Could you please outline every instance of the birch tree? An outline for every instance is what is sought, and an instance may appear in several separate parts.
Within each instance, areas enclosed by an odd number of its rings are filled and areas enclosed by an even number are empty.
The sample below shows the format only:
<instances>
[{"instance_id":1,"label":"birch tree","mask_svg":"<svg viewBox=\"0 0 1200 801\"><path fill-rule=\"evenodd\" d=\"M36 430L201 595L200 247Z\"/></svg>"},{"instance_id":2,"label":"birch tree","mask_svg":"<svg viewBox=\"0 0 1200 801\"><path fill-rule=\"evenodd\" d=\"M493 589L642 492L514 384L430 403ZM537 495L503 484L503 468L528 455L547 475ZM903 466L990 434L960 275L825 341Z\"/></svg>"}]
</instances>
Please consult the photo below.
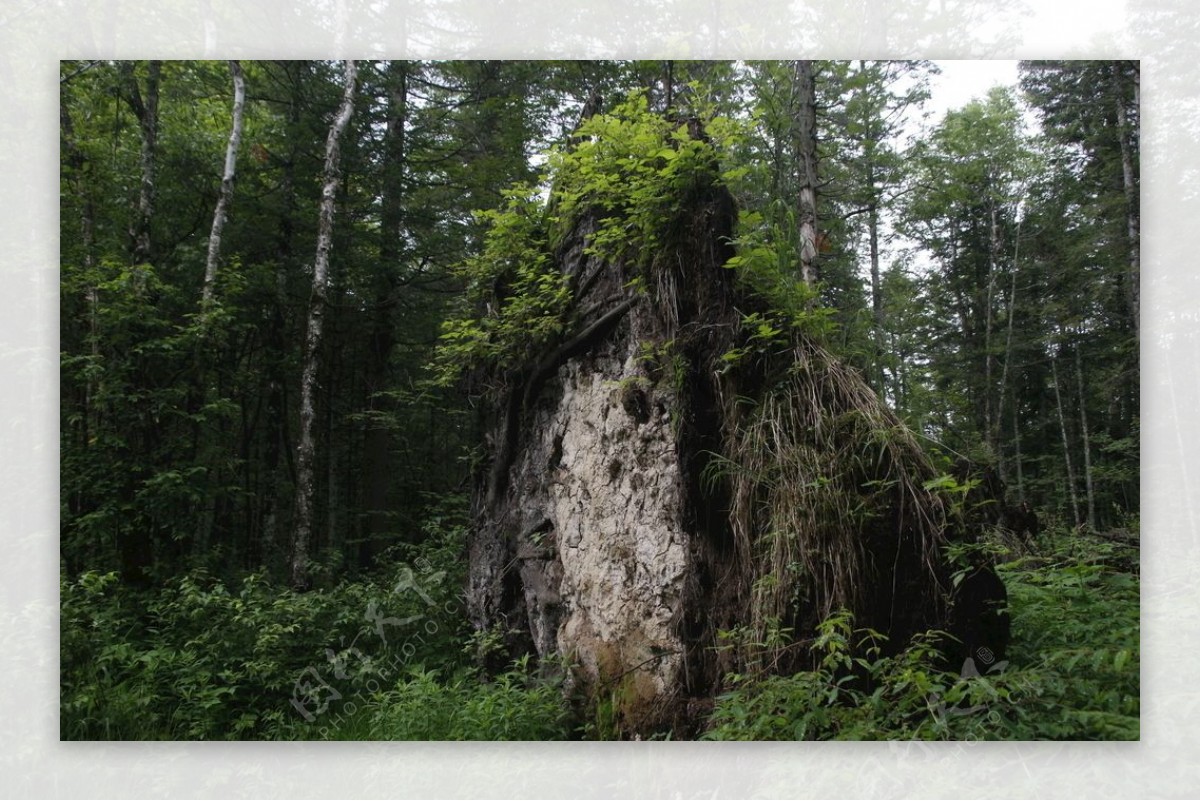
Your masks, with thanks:
<instances>
[{"instance_id":1,"label":"birch tree","mask_svg":"<svg viewBox=\"0 0 1200 801\"><path fill-rule=\"evenodd\" d=\"M232 198L236 169L237 155L241 140L245 99L245 83L241 67L238 61L232 59L229 63L234 89L231 131L226 151L219 198L214 213L208 245L202 299L202 310L207 312L213 303L222 236Z\"/></svg>"},{"instance_id":2,"label":"birch tree","mask_svg":"<svg viewBox=\"0 0 1200 801\"><path fill-rule=\"evenodd\" d=\"M329 130L325 148L323 187L319 210L316 254L313 267L313 279L308 311L300 393L300 431L296 452L297 482L294 525L291 554L291 583L298 589L308 588L309 580L309 553L312 529L315 485L315 445L314 441L315 401L319 352L321 348L327 293L335 200L340 183L340 141L352 114L357 75L355 61L347 60L343 64L344 82L343 97Z\"/></svg>"}]
</instances>

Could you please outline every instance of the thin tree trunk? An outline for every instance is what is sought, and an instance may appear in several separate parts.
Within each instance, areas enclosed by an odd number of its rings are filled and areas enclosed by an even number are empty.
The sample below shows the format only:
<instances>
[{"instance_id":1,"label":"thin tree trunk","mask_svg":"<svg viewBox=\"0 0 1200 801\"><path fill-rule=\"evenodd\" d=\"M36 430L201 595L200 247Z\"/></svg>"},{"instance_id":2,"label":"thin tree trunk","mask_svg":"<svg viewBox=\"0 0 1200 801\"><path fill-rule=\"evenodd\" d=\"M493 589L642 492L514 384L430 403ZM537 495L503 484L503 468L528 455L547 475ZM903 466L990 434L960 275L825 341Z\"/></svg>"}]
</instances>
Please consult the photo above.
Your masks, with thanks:
<instances>
[{"instance_id":1,"label":"thin tree trunk","mask_svg":"<svg viewBox=\"0 0 1200 801\"><path fill-rule=\"evenodd\" d=\"M1130 318L1135 338L1140 337L1140 218L1137 186L1127 112L1125 106L1124 91L1116 91L1116 111L1122 163L1122 178L1126 204L1126 228L1129 252L1129 269L1127 293ZM1134 61L1133 93L1135 108L1140 102L1140 69Z\"/></svg>"},{"instance_id":2,"label":"thin tree trunk","mask_svg":"<svg viewBox=\"0 0 1200 801\"><path fill-rule=\"evenodd\" d=\"M874 168L872 164L869 168L868 178L871 201L867 216L873 328L874 335L876 384L878 393L883 397L885 380L884 376L883 355L885 351L884 342L884 330L885 324L879 246L879 217L874 184Z\"/></svg>"},{"instance_id":3,"label":"thin tree trunk","mask_svg":"<svg viewBox=\"0 0 1200 801\"><path fill-rule=\"evenodd\" d=\"M280 184L281 210L276 236L277 245L275 303L270 323L266 330L266 351L272 355L266 370L269 429L265 452L267 489L263 515L261 552L265 566L278 565L278 557L286 552L286 547L278 547L280 529L284 524L284 497L282 477L285 465L292 486L296 486L296 474L289 430L289 412L284 365L287 339L289 298L288 293L289 273L294 270L295 198L295 167L299 152L301 109L303 101L302 78L306 65L300 62L277 62L284 72L291 90L288 102L288 151L282 159L282 175Z\"/></svg>"},{"instance_id":4,"label":"thin tree trunk","mask_svg":"<svg viewBox=\"0 0 1200 801\"><path fill-rule=\"evenodd\" d=\"M245 84L240 63L232 59L229 64L234 86L234 96L231 131L226 151L219 198L214 213L207 253L202 299L202 310L207 311L213 303L223 229L226 223L236 175L236 163L242 132L245 97Z\"/></svg>"},{"instance_id":5,"label":"thin tree trunk","mask_svg":"<svg viewBox=\"0 0 1200 801\"><path fill-rule=\"evenodd\" d=\"M291 584L298 589L308 588L309 580L308 568L313 519L315 445L314 441L315 397L318 357L322 341L323 323L328 287L329 254L331 250L334 206L339 184L339 144L352 113L357 73L354 60L346 60L344 64L344 93L340 106L329 131L325 148L324 179L318 222L318 234L303 360L301 384L300 432L296 450L297 478L295 513L291 553Z\"/></svg>"},{"instance_id":6,"label":"thin tree trunk","mask_svg":"<svg viewBox=\"0 0 1200 801\"><path fill-rule=\"evenodd\" d=\"M995 371L995 356L992 350L993 331L995 324L994 306L996 291L996 277L998 272L999 228L997 205L994 199L990 202L988 272L986 285L984 347L984 406L985 438L991 453L998 455L1000 450L998 440L999 418L996 411L994 400L996 389L993 384L993 378Z\"/></svg>"},{"instance_id":7,"label":"thin tree trunk","mask_svg":"<svg viewBox=\"0 0 1200 801\"><path fill-rule=\"evenodd\" d=\"M359 555L360 564L368 565L381 548L389 529L388 491L391 484L391 429L380 416L381 393L386 387L388 369L395 339L392 323L392 296L398 287L404 225L403 188L407 107L408 65L401 60L389 63L389 81L387 123L384 146L384 182L381 193L380 280L377 290L364 380L367 408L378 414L369 417L364 433L362 468L363 498L365 508L366 538Z\"/></svg>"},{"instance_id":8,"label":"thin tree trunk","mask_svg":"<svg viewBox=\"0 0 1200 801\"><path fill-rule=\"evenodd\" d=\"M70 181L80 203L80 230L84 272L87 277L85 296L88 313L88 343L92 359L99 359L99 296L94 273L95 261L95 206L89 188L90 182L83 176L88 167L88 160L76 141L74 128L65 95L60 98L60 122L67 164L71 167ZM98 381L88 375L85 387L82 442L90 442L89 432L93 429L94 399L99 388Z\"/></svg>"},{"instance_id":9,"label":"thin tree trunk","mask_svg":"<svg viewBox=\"0 0 1200 801\"><path fill-rule=\"evenodd\" d=\"M1086 499L1088 529L1096 531L1095 505L1093 475L1090 454L1090 439L1086 411L1086 402L1081 353L1081 348L1077 345L1075 352L1075 362L1081 432Z\"/></svg>"},{"instance_id":10,"label":"thin tree trunk","mask_svg":"<svg viewBox=\"0 0 1200 801\"><path fill-rule=\"evenodd\" d=\"M674 60L667 60L665 66L665 107L664 112L668 114L671 110L674 102Z\"/></svg>"},{"instance_id":11,"label":"thin tree trunk","mask_svg":"<svg viewBox=\"0 0 1200 801\"><path fill-rule=\"evenodd\" d=\"M139 157L140 180L137 203L128 227L130 265L153 263L151 228L155 197L155 174L159 110L159 86L161 74L161 61L149 61L144 98L137 80L133 62L124 62L121 67L124 97L138 121L141 141ZM154 532L146 525L128 525L118 530L117 537L121 558L123 580L132 585L149 586L151 580L149 570L155 559ZM157 426L147 422L137 426L137 437L144 452L152 452L161 433ZM138 471L126 474L122 495L127 498L132 497L135 485L146 477Z\"/></svg>"},{"instance_id":12,"label":"thin tree trunk","mask_svg":"<svg viewBox=\"0 0 1200 801\"><path fill-rule=\"evenodd\" d=\"M236 61L229 61L234 87L234 99L231 121L231 131L226 150L219 196L214 212L207 251L205 272L200 304L200 335L195 341L193 384L191 391L200 409L206 408L211 400L211 383L207 376L218 358L215 345L209 338L209 315L215 300L215 284L220 256L222 231L227 219L236 171L236 155L240 143L245 95L245 87L240 64ZM193 542L194 553L201 555L208 551L217 516L217 497L210 491L220 474L220 456L225 440L206 426L198 435L197 465L205 468L204 493Z\"/></svg>"},{"instance_id":13,"label":"thin tree trunk","mask_svg":"<svg viewBox=\"0 0 1200 801\"><path fill-rule=\"evenodd\" d=\"M1014 459L1018 502L1023 503L1026 501L1025 489L1023 475L1020 433L1020 421L1014 392L1013 417L1013 429Z\"/></svg>"},{"instance_id":14,"label":"thin tree trunk","mask_svg":"<svg viewBox=\"0 0 1200 801\"><path fill-rule=\"evenodd\" d=\"M885 351L884 334L884 311L880 264L879 239L879 213L880 191L877 185L877 172L876 155L881 136L874 124L871 103L864 103L861 124L863 128L863 155L865 170L864 182L867 204L867 223L873 330L875 374L879 396L885 398L883 355ZM868 66L867 61L859 59L858 68L860 74L866 73Z\"/></svg>"},{"instance_id":15,"label":"thin tree trunk","mask_svg":"<svg viewBox=\"0 0 1200 801\"><path fill-rule=\"evenodd\" d=\"M1005 401L1008 396L1007 386L1012 358L1012 347L1016 301L1021 220L1018 215L1014 240L1012 265L1007 307L1007 313L1004 357L1001 373L998 407L996 415L997 426L996 439L999 440L999 427L1002 423L1005 411ZM997 447L998 471L1003 479L1007 480L1002 448ZM1021 468L1018 448L1016 469L1019 477ZM1014 436L1018 433L1015 427L1017 421L1014 416ZM1016 394L1014 389L1013 395L1015 407L1016 401Z\"/></svg>"},{"instance_id":16,"label":"thin tree trunk","mask_svg":"<svg viewBox=\"0 0 1200 801\"><path fill-rule=\"evenodd\" d=\"M1075 527L1081 524L1078 501L1076 491L1076 482L1070 454L1067 430L1061 395L1060 384L1057 369L1057 355L1052 353L1051 358L1052 374L1056 404L1060 427L1066 469L1070 503Z\"/></svg>"},{"instance_id":17,"label":"thin tree trunk","mask_svg":"<svg viewBox=\"0 0 1200 801\"><path fill-rule=\"evenodd\" d=\"M816 89L813 62L809 60L798 60L795 64L795 81L798 94L796 126L799 181L799 200L798 207L800 235L799 252L802 281L810 288L815 288L819 277L817 263L818 250L817 239L817 177L818 171L816 125Z\"/></svg>"},{"instance_id":18,"label":"thin tree trunk","mask_svg":"<svg viewBox=\"0 0 1200 801\"><path fill-rule=\"evenodd\" d=\"M138 121L141 134L140 165L141 174L137 207L129 232L132 245L131 255L134 265L151 261L152 250L151 229L155 196L155 168L159 114L159 88L162 62L153 60L148 63L145 97L143 98L133 71L133 63L128 61L124 67L127 93L126 98Z\"/></svg>"}]
</instances>

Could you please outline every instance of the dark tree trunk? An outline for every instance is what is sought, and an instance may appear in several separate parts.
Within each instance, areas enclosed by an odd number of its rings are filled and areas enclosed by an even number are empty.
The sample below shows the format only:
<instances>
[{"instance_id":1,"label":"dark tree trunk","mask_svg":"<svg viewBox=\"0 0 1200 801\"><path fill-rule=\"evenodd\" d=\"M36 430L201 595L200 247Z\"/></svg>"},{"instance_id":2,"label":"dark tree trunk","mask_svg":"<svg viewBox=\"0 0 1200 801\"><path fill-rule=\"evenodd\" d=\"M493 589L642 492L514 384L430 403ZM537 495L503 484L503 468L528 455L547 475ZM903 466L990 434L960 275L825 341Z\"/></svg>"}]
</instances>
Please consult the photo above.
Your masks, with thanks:
<instances>
[{"instance_id":1,"label":"dark tree trunk","mask_svg":"<svg viewBox=\"0 0 1200 801\"><path fill-rule=\"evenodd\" d=\"M388 68L387 108L380 218L379 275L371 321L364 379L367 409L376 414L368 418L364 433L362 468L365 540L358 559L368 565L385 544L391 528L389 490L392 481L391 458L391 428L381 417L383 401L380 395L388 386L389 365L395 341L393 321L394 296L400 285L401 260L403 256L405 128L407 116L408 66L404 61L392 61Z\"/></svg>"},{"instance_id":2,"label":"dark tree trunk","mask_svg":"<svg viewBox=\"0 0 1200 801\"><path fill-rule=\"evenodd\" d=\"M1081 347L1077 344L1075 351L1075 365L1080 423L1080 434L1082 451L1086 507L1086 520L1089 530L1096 531L1096 516L1094 486L1088 421L1086 409L1087 402L1082 364Z\"/></svg>"},{"instance_id":3,"label":"dark tree trunk","mask_svg":"<svg viewBox=\"0 0 1200 801\"><path fill-rule=\"evenodd\" d=\"M884 302L880 266L879 227L880 223L876 191L874 185L873 170L870 171L869 188L872 198L868 213L868 235L874 350L874 378L877 390L882 397L885 392L885 381L883 357L885 350L885 322Z\"/></svg>"},{"instance_id":4,"label":"dark tree trunk","mask_svg":"<svg viewBox=\"0 0 1200 801\"><path fill-rule=\"evenodd\" d=\"M1073 523L1077 527L1082 523L1080 515L1076 485L1076 478L1071 457L1066 419L1062 399L1062 394L1057 366L1057 354L1052 351L1051 355L1052 379L1065 465L1069 499Z\"/></svg>"},{"instance_id":5,"label":"dark tree trunk","mask_svg":"<svg viewBox=\"0 0 1200 801\"><path fill-rule=\"evenodd\" d=\"M795 82L797 94L796 140L799 180L798 217L800 228L800 256L801 278L808 287L815 287L819 277L817 265L818 249L818 223L817 210L818 172L816 96L816 84L813 61L800 60L795 63Z\"/></svg>"},{"instance_id":6,"label":"dark tree trunk","mask_svg":"<svg viewBox=\"0 0 1200 801\"><path fill-rule=\"evenodd\" d=\"M1126 108L1126 94L1120 78L1120 70L1125 66L1119 62L1115 67L1118 76L1115 100L1122 168L1122 185L1125 197L1126 234L1127 238L1129 272L1126 286L1128 310L1134 337L1140 337L1140 218L1138 181L1131 135L1132 128ZM1140 102L1140 65L1135 61L1133 67L1131 92L1133 100L1133 106L1136 110Z\"/></svg>"},{"instance_id":7,"label":"dark tree trunk","mask_svg":"<svg viewBox=\"0 0 1200 801\"><path fill-rule=\"evenodd\" d=\"M284 459L288 470L287 476L293 488L297 483L289 425L290 414L285 371L287 340L291 324L288 311L290 306L288 286L291 273L297 272L294 255L296 190L296 166L301 150L299 135L303 96L301 80L305 66L299 62L280 62L279 66L289 85L288 119L289 149L282 161L281 194L281 210L276 237L277 260L274 303L265 334L265 350L269 355L264 377L268 413L267 440L264 447L266 497L260 499L261 526L260 563L267 566L277 566L289 543L280 543L278 533L283 525L286 507L283 477Z\"/></svg>"},{"instance_id":8,"label":"dark tree trunk","mask_svg":"<svg viewBox=\"0 0 1200 801\"><path fill-rule=\"evenodd\" d=\"M139 193L135 213L129 229L132 262L136 264L152 261L151 223L153 215L155 195L155 175L159 114L159 87L162 62L153 60L148 63L148 70L144 98L141 92L131 62L124 63L126 98L138 121L141 134Z\"/></svg>"}]
</instances>

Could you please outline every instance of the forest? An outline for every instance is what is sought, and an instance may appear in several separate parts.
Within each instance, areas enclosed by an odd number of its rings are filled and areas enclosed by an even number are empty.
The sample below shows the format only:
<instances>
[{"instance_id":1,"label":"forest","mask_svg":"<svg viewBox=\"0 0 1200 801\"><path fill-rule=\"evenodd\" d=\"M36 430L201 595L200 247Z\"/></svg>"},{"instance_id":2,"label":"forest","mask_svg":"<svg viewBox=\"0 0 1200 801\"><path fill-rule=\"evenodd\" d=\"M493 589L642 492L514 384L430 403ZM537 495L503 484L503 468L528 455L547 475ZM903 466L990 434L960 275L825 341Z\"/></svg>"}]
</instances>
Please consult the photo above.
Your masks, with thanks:
<instances>
[{"instance_id":1,"label":"forest","mask_svg":"<svg viewBox=\"0 0 1200 801\"><path fill-rule=\"evenodd\" d=\"M60 739L450 740L763 739L1135 740L1139 738L1139 62L1021 61L1020 80L936 116L927 111L937 63L917 61L63 61L60 63Z\"/></svg>"}]
</instances>

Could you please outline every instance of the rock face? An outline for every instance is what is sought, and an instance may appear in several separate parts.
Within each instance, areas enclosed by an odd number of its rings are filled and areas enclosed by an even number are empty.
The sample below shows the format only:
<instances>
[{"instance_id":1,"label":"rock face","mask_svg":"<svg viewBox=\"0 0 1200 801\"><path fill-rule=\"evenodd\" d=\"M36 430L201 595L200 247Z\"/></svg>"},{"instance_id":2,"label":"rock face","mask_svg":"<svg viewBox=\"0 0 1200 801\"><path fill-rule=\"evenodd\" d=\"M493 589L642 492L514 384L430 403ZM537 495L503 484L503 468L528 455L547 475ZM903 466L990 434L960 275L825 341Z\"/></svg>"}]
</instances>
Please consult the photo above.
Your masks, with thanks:
<instances>
[{"instance_id":1,"label":"rock face","mask_svg":"<svg viewBox=\"0 0 1200 801\"><path fill-rule=\"evenodd\" d=\"M576 304L597 309L576 328L590 333L582 340L512 382L506 415L492 422L493 441L507 444L498 446L490 475L481 477L476 493L476 523L470 551L469 605L476 627L508 631L511 649L565 657L574 664L576 685L588 696L612 698L622 731L648 731L671 717L697 677L688 676L690 603L699 591L697 577L709 574L692 497L699 483L696 435L707 409L696 409L695 377L687 349L674 347L684 334L729 313L730 275L723 265L731 253L727 242L732 226L732 201L721 188L688 211L705 235L686 243L674 264L657 277L669 287L637 293L628 288L632 270L584 254L590 226L586 221L559 255L561 267L581 288ZM594 327L607 313L609 322Z\"/></svg>"},{"instance_id":2,"label":"rock face","mask_svg":"<svg viewBox=\"0 0 1200 801\"><path fill-rule=\"evenodd\" d=\"M532 422L532 439L513 469L518 481L512 489L521 498L516 556L532 638L539 654L559 653L574 658L587 682L618 684L638 705L671 695L679 684L683 650L679 629L688 564L687 538L682 512L683 492L675 438L667 406L674 400L635 388L641 377L627 342L623 354L609 353L566 363L553 380L562 391L558 402L539 409Z\"/></svg>"}]
</instances>

